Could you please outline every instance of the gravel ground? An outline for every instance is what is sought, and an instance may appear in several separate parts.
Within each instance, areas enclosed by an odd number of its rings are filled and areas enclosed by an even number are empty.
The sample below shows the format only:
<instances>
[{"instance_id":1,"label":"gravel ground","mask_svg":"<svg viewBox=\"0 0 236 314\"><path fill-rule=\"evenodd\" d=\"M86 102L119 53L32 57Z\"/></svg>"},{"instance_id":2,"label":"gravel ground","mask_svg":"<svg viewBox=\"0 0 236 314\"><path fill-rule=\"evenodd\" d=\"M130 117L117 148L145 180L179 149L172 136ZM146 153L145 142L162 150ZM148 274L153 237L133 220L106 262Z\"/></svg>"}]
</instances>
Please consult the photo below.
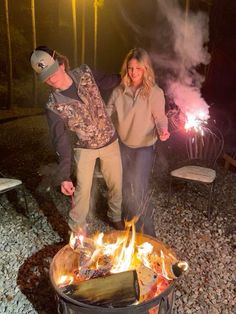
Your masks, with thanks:
<instances>
[{"instance_id":1,"label":"gravel ground","mask_svg":"<svg viewBox=\"0 0 236 314\"><path fill-rule=\"evenodd\" d=\"M54 186L55 165L54 154L49 140L48 133L44 116L36 116L0 124L1 137L0 142L1 155L0 162L0 168L4 173L21 178L24 182L29 210L24 211L23 194L19 192L16 199L14 194L2 195L0 199L1 220L0 225L1 240L0 245L0 313L12 314L17 313L56 313L56 307L48 273L50 261L57 251L68 242L68 232L67 219L70 206L70 200L62 195ZM210 222L206 217L205 203L198 189L193 192L188 192L185 206L183 206L181 190L177 185L169 207L166 206L168 183L165 168L166 164L160 158L156 165L152 183L153 193L152 202L154 210L154 218L157 238L171 247L180 259L188 261L190 267L189 271L176 281L176 296L174 313L223 314L236 313L235 288L235 243L236 173L233 169L225 175L221 161L218 166L220 175L217 183L214 215ZM96 212L91 212L89 218L89 230L92 234L95 230L108 231L112 228L106 223L101 215L97 216ZM106 208L101 197L97 202L99 209ZM99 184L99 192L104 192L102 184Z\"/></svg>"}]
</instances>

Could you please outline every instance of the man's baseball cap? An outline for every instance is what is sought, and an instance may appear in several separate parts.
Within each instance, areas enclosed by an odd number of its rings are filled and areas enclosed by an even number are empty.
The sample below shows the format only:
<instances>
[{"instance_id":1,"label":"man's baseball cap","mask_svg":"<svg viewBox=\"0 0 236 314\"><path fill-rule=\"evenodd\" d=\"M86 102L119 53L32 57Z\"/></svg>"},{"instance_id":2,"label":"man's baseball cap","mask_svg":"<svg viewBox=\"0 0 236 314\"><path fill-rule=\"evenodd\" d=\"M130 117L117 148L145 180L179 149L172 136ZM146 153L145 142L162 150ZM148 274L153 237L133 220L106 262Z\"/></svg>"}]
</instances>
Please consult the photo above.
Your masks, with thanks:
<instances>
[{"instance_id":1,"label":"man's baseball cap","mask_svg":"<svg viewBox=\"0 0 236 314\"><path fill-rule=\"evenodd\" d=\"M59 68L59 64L57 60L56 60L48 53L42 50L34 50L31 56L30 60L32 68L34 69L38 76L41 81L44 81L48 79L48 77L55 73Z\"/></svg>"}]
</instances>

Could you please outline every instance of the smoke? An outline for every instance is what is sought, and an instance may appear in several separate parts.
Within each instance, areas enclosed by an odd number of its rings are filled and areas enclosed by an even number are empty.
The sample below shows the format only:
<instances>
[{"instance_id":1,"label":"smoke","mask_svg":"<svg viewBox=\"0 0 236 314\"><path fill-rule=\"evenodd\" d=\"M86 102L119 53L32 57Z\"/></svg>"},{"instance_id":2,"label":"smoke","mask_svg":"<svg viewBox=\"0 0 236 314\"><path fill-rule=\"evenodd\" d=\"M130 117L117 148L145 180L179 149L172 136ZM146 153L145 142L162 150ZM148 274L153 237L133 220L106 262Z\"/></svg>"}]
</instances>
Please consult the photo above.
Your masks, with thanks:
<instances>
[{"instance_id":1,"label":"smoke","mask_svg":"<svg viewBox=\"0 0 236 314\"><path fill-rule=\"evenodd\" d=\"M153 26L153 22L155 23L156 0L148 0L148 6L145 1L141 0L135 0L135 7L132 1L120 0L112 2L112 6L115 13L116 12L115 20L111 21L114 23L118 21L119 23L118 27L120 32L120 35L129 46L134 47L139 47L147 48L145 43L155 40L155 34L156 30Z\"/></svg>"},{"instance_id":2,"label":"smoke","mask_svg":"<svg viewBox=\"0 0 236 314\"><path fill-rule=\"evenodd\" d=\"M206 44L209 40L208 27L208 15L203 12L192 12L180 7L177 0L157 0L158 8L158 17L165 25L167 31L162 40L167 40L169 45L165 44L168 48L168 52L165 51L159 55L153 53L152 57L159 68L165 69L168 74L166 82L166 93L172 102L178 106L185 115L189 114L194 115L198 118L202 119L203 115L207 120L208 116L209 107L202 97L200 90L205 77L196 70L201 65L207 65L210 61L210 56L207 50ZM164 52L165 57L162 56Z\"/></svg>"},{"instance_id":3,"label":"smoke","mask_svg":"<svg viewBox=\"0 0 236 314\"><path fill-rule=\"evenodd\" d=\"M157 76L158 82L164 89L169 102L177 106L186 116L190 115L200 119L209 119L209 107L201 95L201 88L205 78L203 74L200 74L199 69L210 62L210 55L207 50L207 44L209 40L209 18L206 12L200 11L192 11L186 6L190 4L190 0L152 0L149 6L142 0L136 0L135 9L130 11L128 7L123 6L119 1L116 2L117 10L122 17L123 22L132 31L134 44L147 49L151 56Z\"/></svg>"}]
</instances>

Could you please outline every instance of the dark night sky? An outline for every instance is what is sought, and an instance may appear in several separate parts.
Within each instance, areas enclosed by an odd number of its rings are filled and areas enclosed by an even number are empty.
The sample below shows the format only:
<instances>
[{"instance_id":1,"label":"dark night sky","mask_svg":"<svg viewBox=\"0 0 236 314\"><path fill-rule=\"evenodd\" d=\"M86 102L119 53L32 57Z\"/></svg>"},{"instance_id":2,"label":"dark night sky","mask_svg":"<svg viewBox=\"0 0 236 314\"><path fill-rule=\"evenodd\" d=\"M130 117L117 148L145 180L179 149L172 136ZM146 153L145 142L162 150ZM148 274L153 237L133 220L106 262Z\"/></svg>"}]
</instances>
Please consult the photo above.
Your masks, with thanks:
<instances>
[{"instance_id":1,"label":"dark night sky","mask_svg":"<svg viewBox=\"0 0 236 314\"><path fill-rule=\"evenodd\" d=\"M156 17L158 13L158 0L134 0L104 0L104 6L98 12L98 67L109 70L118 70L121 64L123 58L129 49L135 46L142 46L148 49L154 40L156 40L154 34L165 31ZM71 1L67 0L35 0L36 22L37 44L46 44L55 48L68 55L73 61L73 41L71 11ZM15 53L14 35L17 31L26 38L25 53L32 47L30 0L24 0L18 1L12 0L8 0L10 23L12 26L13 53ZM93 56L93 0L84 0L86 4L86 12L85 16L86 22L86 62L92 66ZM78 63L80 63L81 43L81 36L82 0L77 0L78 34ZM199 2L199 0L190 0L192 7L196 7L195 3ZM208 9L208 5L202 5L201 8ZM1 17L5 11L1 9ZM1 1L1 7L3 7L3 1ZM2 32L4 26L2 21ZM186 3L182 0L181 3Z\"/></svg>"},{"instance_id":2,"label":"dark night sky","mask_svg":"<svg viewBox=\"0 0 236 314\"><path fill-rule=\"evenodd\" d=\"M163 54L170 57L172 53L172 47L170 30L160 11L157 0L104 0L104 6L98 11L98 35L97 68L108 72L118 72L124 57L128 50L136 46L142 46L152 53ZM190 12L196 12L202 10L210 15L210 41L208 45L211 55L211 63L207 65L206 79L203 89L204 95L209 102L221 104L223 100L228 104L235 102L235 82L234 75L236 68L235 62L236 38L236 0L231 0L189 0ZM73 37L71 15L70 0L35 0L36 18L37 45L46 44L69 56L72 66L74 66L73 49ZM12 50L14 63L13 76L21 81L27 75L32 77L32 71L29 65L28 59L32 46L30 0L23 0L19 1L9 0L9 14L11 29ZM93 68L93 0L86 0L86 34L85 61ZM0 40L0 83L6 82L6 41ZM78 34L78 66L81 61L81 36L82 0L77 0ZM0 29L3 39L5 38L4 15L4 1L0 1ZM165 0L164 3L174 3L179 2L184 13L186 1ZM155 67L161 74L160 64ZM196 36L201 29L196 28ZM168 76L168 69L163 77Z\"/></svg>"}]
</instances>

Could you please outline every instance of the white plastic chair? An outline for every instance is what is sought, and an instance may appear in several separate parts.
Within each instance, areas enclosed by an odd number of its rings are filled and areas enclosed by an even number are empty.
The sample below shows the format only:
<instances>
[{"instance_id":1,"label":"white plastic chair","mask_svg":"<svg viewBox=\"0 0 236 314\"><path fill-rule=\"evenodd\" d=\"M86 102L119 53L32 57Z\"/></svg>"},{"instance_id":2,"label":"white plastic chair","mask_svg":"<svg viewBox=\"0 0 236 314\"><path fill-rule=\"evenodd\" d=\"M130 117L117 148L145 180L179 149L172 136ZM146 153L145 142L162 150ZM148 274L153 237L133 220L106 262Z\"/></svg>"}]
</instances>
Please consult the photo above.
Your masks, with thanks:
<instances>
[{"instance_id":1,"label":"white plastic chair","mask_svg":"<svg viewBox=\"0 0 236 314\"><path fill-rule=\"evenodd\" d=\"M0 194L4 194L12 190L19 189L21 190L24 198L25 208L28 213L28 205L27 203L25 190L23 184L23 183L21 180L13 178L9 178L5 177L1 172L0 175ZM0 203L3 208L5 208L2 203Z\"/></svg>"}]
</instances>

